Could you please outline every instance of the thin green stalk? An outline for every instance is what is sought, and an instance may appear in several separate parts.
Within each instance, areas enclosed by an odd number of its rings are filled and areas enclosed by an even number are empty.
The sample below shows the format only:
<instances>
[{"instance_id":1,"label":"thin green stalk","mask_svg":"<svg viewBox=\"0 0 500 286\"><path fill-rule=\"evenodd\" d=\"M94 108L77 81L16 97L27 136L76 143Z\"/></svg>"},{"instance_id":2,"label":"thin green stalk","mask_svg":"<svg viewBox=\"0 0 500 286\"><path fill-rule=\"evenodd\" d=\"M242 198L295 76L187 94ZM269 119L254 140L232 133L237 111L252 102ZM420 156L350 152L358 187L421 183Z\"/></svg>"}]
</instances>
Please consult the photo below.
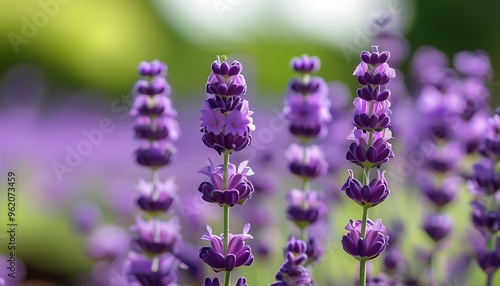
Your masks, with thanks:
<instances>
[{"instance_id":1,"label":"thin green stalk","mask_svg":"<svg viewBox=\"0 0 500 286\"><path fill-rule=\"evenodd\" d=\"M362 259L360 262L360 267L359 282L359 286L365 286L366 284L366 260Z\"/></svg>"},{"instance_id":2,"label":"thin green stalk","mask_svg":"<svg viewBox=\"0 0 500 286\"><path fill-rule=\"evenodd\" d=\"M367 260L363 259L360 261L359 276L359 286L365 286L366 284L366 261ZM365 239L366 233L367 222L368 216L368 211L369 207L365 206L363 206L362 224L361 233L361 238ZM363 180L365 185L369 183L369 171L370 170L364 169L363 176Z\"/></svg>"},{"instance_id":3,"label":"thin green stalk","mask_svg":"<svg viewBox=\"0 0 500 286\"><path fill-rule=\"evenodd\" d=\"M229 207L228 205L224 205L224 242L223 240L224 248L224 252L226 256L228 254L229 226ZM228 185L228 174L229 156L229 152L225 151L227 152L224 152L224 160L223 181L223 189L227 191ZM226 270L225 277L225 286L229 286L230 284L230 277L231 273L227 271Z\"/></svg>"},{"instance_id":4,"label":"thin green stalk","mask_svg":"<svg viewBox=\"0 0 500 286\"><path fill-rule=\"evenodd\" d=\"M493 280L494 274L492 273L487 275L487 279L486 286L493 286Z\"/></svg>"},{"instance_id":5,"label":"thin green stalk","mask_svg":"<svg viewBox=\"0 0 500 286\"><path fill-rule=\"evenodd\" d=\"M368 207L364 206L363 209L362 226L361 232L361 236L364 240L366 233L366 229L368 213Z\"/></svg>"},{"instance_id":6,"label":"thin green stalk","mask_svg":"<svg viewBox=\"0 0 500 286\"><path fill-rule=\"evenodd\" d=\"M359 275L359 286L365 286L366 284L366 260L362 259L360 262ZM362 227L361 232L361 236L364 240L366 233L366 229L368 213L368 207L364 206L363 208Z\"/></svg>"}]
</instances>

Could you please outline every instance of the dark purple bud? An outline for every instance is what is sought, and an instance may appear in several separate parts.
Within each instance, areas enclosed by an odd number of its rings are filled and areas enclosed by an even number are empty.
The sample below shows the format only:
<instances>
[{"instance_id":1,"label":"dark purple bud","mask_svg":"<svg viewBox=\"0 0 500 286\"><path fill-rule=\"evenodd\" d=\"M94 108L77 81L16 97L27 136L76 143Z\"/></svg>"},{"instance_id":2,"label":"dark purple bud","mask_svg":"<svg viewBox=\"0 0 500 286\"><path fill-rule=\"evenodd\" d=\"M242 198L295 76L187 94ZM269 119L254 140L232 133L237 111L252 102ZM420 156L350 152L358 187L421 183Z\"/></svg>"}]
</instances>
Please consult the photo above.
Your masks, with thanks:
<instances>
[{"instance_id":1,"label":"dark purple bud","mask_svg":"<svg viewBox=\"0 0 500 286\"><path fill-rule=\"evenodd\" d=\"M144 61L140 63L138 69L138 73L142 76L165 76L165 75L167 71L167 65L164 63L158 60L153 60L152 62L148 62Z\"/></svg>"},{"instance_id":2,"label":"dark purple bud","mask_svg":"<svg viewBox=\"0 0 500 286\"><path fill-rule=\"evenodd\" d=\"M292 58L291 62L291 66L292 68L295 72L304 73L314 73L319 71L320 67L320 61L318 57L314 56L310 57L306 55L304 55L300 58L296 57Z\"/></svg>"},{"instance_id":3,"label":"dark purple bud","mask_svg":"<svg viewBox=\"0 0 500 286\"><path fill-rule=\"evenodd\" d=\"M153 168L163 167L169 164L171 160L173 153L173 148L150 147L148 148L140 148L135 152L137 161L140 165Z\"/></svg>"},{"instance_id":4,"label":"dark purple bud","mask_svg":"<svg viewBox=\"0 0 500 286\"><path fill-rule=\"evenodd\" d=\"M390 192L386 180L384 176L384 172L380 172L380 170L377 170L378 174L378 177L374 179L367 185L363 186L354 176L352 170L349 170L349 177L344 185L343 184L342 190L345 191L347 196L355 202L363 206L367 205L371 207L377 205L382 202L386 199Z\"/></svg>"},{"instance_id":5,"label":"dark purple bud","mask_svg":"<svg viewBox=\"0 0 500 286\"><path fill-rule=\"evenodd\" d=\"M424 220L423 227L424 231L428 234L430 238L436 242L440 241L451 233L453 229L453 220L448 216L440 214L434 214L427 216Z\"/></svg>"},{"instance_id":6,"label":"dark purple bud","mask_svg":"<svg viewBox=\"0 0 500 286\"><path fill-rule=\"evenodd\" d=\"M323 218L326 214L328 210L324 202L323 203L322 193L314 191L301 191L296 189L291 191L287 194L286 198L289 204L286 211L288 219L294 222L298 227L302 228L314 223Z\"/></svg>"}]
</instances>

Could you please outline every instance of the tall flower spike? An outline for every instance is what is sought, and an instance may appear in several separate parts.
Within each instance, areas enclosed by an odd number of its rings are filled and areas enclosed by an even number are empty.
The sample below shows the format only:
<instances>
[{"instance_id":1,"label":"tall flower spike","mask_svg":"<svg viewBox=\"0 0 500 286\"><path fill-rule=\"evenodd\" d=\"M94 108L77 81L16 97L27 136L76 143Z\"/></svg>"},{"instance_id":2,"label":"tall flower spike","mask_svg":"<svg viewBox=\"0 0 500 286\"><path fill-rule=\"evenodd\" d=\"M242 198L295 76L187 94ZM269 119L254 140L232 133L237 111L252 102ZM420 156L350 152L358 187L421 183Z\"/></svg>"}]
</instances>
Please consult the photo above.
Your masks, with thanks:
<instances>
[{"instance_id":1,"label":"tall flower spike","mask_svg":"<svg viewBox=\"0 0 500 286\"><path fill-rule=\"evenodd\" d=\"M248 101L242 98L247 88L240 63L234 60L230 65L226 61L226 57L222 56L212 63L211 70L205 89L207 97L201 110L200 125L203 135L202 140L205 145L223 155L223 164L215 167L210 159L208 165L199 172L208 176L208 180L200 184L198 190L202 195L203 200L210 203L215 203L224 208L223 220L224 224L224 232L220 237L212 234L212 230L207 224L207 232L200 238L211 242L211 247L202 247L198 256L216 272L225 271L224 285L229 286L231 273L236 267L244 265L251 265L254 259L249 246L244 244L244 240L252 238L248 233L251 224L245 224L243 234L232 234L229 229L229 209L237 204L242 204L252 196L254 188L247 176L253 175L252 169L247 166L248 161L241 162L238 167L229 163L229 157L231 153L242 150L252 142L251 132L255 130L252 117L253 111L250 110ZM216 278L212 281L208 276L203 283L207 286L218 286L220 281ZM246 286L246 278L240 278L236 286Z\"/></svg>"},{"instance_id":2,"label":"tall flower spike","mask_svg":"<svg viewBox=\"0 0 500 286\"><path fill-rule=\"evenodd\" d=\"M392 138L390 112L391 103L390 99L391 93L385 86L390 80L396 76L395 70L389 66L387 62L391 55L388 51L379 52L377 46L372 46L372 52L362 51L360 57L361 61L352 73L363 87L356 91L357 96L354 100L353 122L354 128L347 138L352 141L346 154L346 159L359 166L363 169L363 183L356 179L353 171L349 169L349 177L341 188L349 198L362 207L363 211L362 219L355 222L351 220L345 229L349 231L342 239L343 249L360 262L358 282L360 286L367 285L366 261L376 257L386 249L389 238L385 233L385 228L379 218L374 222L368 219L368 209L384 202L390 192L383 171L377 170L377 178L370 181L370 170L374 167L379 168L390 159L394 157L391 145L388 141Z\"/></svg>"},{"instance_id":3,"label":"tall flower spike","mask_svg":"<svg viewBox=\"0 0 500 286\"><path fill-rule=\"evenodd\" d=\"M300 230L300 244L295 244L295 240L291 238L288 243L288 249L291 244L303 246L298 258L294 256L297 251L288 251L284 256L288 259L281 267L276 276L277 282L271 285L310 285L313 280L304 265L319 260L324 251L316 239L311 238L308 245L304 242L308 234L306 228L310 225L318 222L325 216L328 210L322 194L309 189L309 182L326 174L328 168L328 164L319 145L309 143L313 140L320 139L327 135L327 125L331 119L328 86L323 78L311 74L318 72L320 68L320 61L318 57L304 55L300 57L291 58L290 67L299 75L289 81L287 94L284 101L284 107L282 113L283 117L288 121L290 133L295 136L301 144L292 143L285 154L288 160L289 171L300 179L301 188L291 190L286 196L288 203L286 211L287 219L293 222ZM310 257L305 253L307 248Z\"/></svg>"},{"instance_id":4,"label":"tall flower spike","mask_svg":"<svg viewBox=\"0 0 500 286\"><path fill-rule=\"evenodd\" d=\"M176 151L172 144L179 138L180 132L176 118L177 114L169 97L171 90L169 85L165 78L167 71L167 65L157 60L150 62L140 62L137 72L144 78L135 83L134 90L136 96L129 115L135 119L134 128L135 138L142 141L142 145L135 153L137 163L151 170L151 181L141 180L137 186L138 194L136 201L138 207L149 219L145 220L139 215L136 220L136 224L129 228L137 234L132 243L132 249L126 262L126 271L131 285L155 286L160 285L177 285L178 278L177 271L180 262L175 255L181 243L180 229L176 217L166 220L161 216L167 213L174 202L175 185L171 179L161 182L158 175L157 170L170 164Z\"/></svg>"}]
</instances>

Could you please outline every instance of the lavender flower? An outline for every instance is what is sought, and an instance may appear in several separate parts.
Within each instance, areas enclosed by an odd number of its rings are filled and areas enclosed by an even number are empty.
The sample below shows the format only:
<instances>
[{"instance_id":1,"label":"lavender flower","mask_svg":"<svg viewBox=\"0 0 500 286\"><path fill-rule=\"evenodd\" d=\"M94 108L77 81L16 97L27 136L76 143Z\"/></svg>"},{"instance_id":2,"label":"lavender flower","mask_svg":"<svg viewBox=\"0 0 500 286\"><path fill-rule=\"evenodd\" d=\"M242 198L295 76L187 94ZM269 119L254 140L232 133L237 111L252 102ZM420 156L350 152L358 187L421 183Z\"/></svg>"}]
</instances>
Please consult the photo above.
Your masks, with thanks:
<instances>
[{"instance_id":1,"label":"lavender flower","mask_svg":"<svg viewBox=\"0 0 500 286\"><path fill-rule=\"evenodd\" d=\"M242 204L254 194L254 188L251 182L246 177L254 174L251 168L247 166L248 161L241 162L238 167L232 164L228 164L227 169L227 188L225 189L223 185L224 166L222 165L215 167L210 159L209 164L198 172L209 176L210 182L205 182L201 183L198 189L202 196L203 200L212 203L216 203L220 205L228 205L232 207L236 204Z\"/></svg>"},{"instance_id":2,"label":"lavender flower","mask_svg":"<svg viewBox=\"0 0 500 286\"><path fill-rule=\"evenodd\" d=\"M167 166L171 161L175 152L173 142L177 140L180 134L178 123L175 119L176 112L169 97L171 89L165 78L167 71L167 65L157 60L150 62L141 62L138 68L139 74L144 77L135 84L134 89L136 96L130 115L135 119L134 129L135 137L143 142L143 146L136 150L135 154L137 163L150 169L152 174L152 182L140 181L137 187L139 195L136 201L139 208L151 218L145 221L141 216L137 216L135 225L130 228L139 235L133 240L132 247L127 263L127 274L132 285L154 286L159 285L176 286L178 281L177 269L180 264L179 260L173 255L178 249L181 242L180 229L176 217L166 221L159 217L168 211L173 203L175 186L172 180L160 181L157 173L157 169Z\"/></svg>"},{"instance_id":3,"label":"lavender flower","mask_svg":"<svg viewBox=\"0 0 500 286\"><path fill-rule=\"evenodd\" d=\"M470 191L476 198L471 204L473 209L471 217L474 227L481 233L481 237L473 242L478 263L487 276L487 281L488 285L493 285L493 276L500 266L500 242L496 236L496 234L500 228L499 223L499 218L500 210L497 201L497 197L499 188L500 176L497 172L497 168L500 158L499 153L496 147L500 141L498 135L500 131L500 117L497 112L488 122L488 127L486 136L479 149L482 156L482 160L473 166L474 173L469 180L468 185Z\"/></svg>"},{"instance_id":4,"label":"lavender flower","mask_svg":"<svg viewBox=\"0 0 500 286\"><path fill-rule=\"evenodd\" d=\"M358 89L356 93L358 97L354 99L353 123L355 127L347 139L352 141L346 156L347 160L363 168L363 183L356 179L352 170L349 170L349 177L342 188L347 196L363 208L363 219L355 222L351 220L345 229L349 231L342 239L342 244L345 251L356 259L360 261L359 276L359 285L364 286L375 281L367 281L366 261L375 258L387 248L389 238L385 233L386 229L378 218L375 222L368 219L368 209L379 204L385 200L390 192L383 172L377 171L377 178L370 181L370 170L374 167L380 168L382 164L387 162L394 157L391 144L387 142L392 138L392 133L389 128L391 124L390 98L391 92L384 86L396 77L395 70L387 64L391 54L387 51L379 52L377 46L372 46L372 52L364 51L360 54L361 63L355 68L353 74L363 87Z\"/></svg>"},{"instance_id":5,"label":"lavender flower","mask_svg":"<svg viewBox=\"0 0 500 286\"><path fill-rule=\"evenodd\" d=\"M488 210L484 203L478 200L476 200L471 203L473 209L471 217L474 227L485 235L494 234L500 230L500 210Z\"/></svg>"},{"instance_id":6,"label":"lavender flower","mask_svg":"<svg viewBox=\"0 0 500 286\"><path fill-rule=\"evenodd\" d=\"M212 229L207 225L206 233L200 239L211 241L211 247L203 247L200 251L199 257L212 268L215 272L224 271L232 271L235 267L239 267L243 265L251 265L253 261L253 256L250 247L244 244L244 240L250 239L254 238L248 233L250 229L250 225L246 224L243 230L243 234L238 234L234 235L229 232L227 254L225 254L223 243L224 238L223 233L220 237L212 234Z\"/></svg>"},{"instance_id":7,"label":"lavender flower","mask_svg":"<svg viewBox=\"0 0 500 286\"><path fill-rule=\"evenodd\" d=\"M162 220L155 218L145 221L141 217L137 217L135 225L131 227L132 230L138 232L139 236L135 239L134 244L140 247L142 251L149 253L160 254L166 252L175 252L179 246L180 240L179 232L180 228L177 219L173 218L166 222Z\"/></svg>"},{"instance_id":8,"label":"lavender flower","mask_svg":"<svg viewBox=\"0 0 500 286\"><path fill-rule=\"evenodd\" d=\"M292 173L300 177L303 177L308 179L312 179L325 175L327 170L328 165L320 148L318 145L313 145L303 146L296 144L292 144L289 148L286 153L287 158L289 162L289 168Z\"/></svg>"},{"instance_id":9,"label":"lavender flower","mask_svg":"<svg viewBox=\"0 0 500 286\"><path fill-rule=\"evenodd\" d=\"M455 197L460 184L462 183L462 179L456 175L447 173L440 179L441 183L437 182L438 180L433 174L429 172L427 173L423 173L419 176L418 183L421 190L424 195L433 203L435 207L440 208L448 204L453 201Z\"/></svg>"},{"instance_id":10,"label":"lavender flower","mask_svg":"<svg viewBox=\"0 0 500 286\"><path fill-rule=\"evenodd\" d=\"M388 244L389 237L385 235L386 229L379 218L374 222L368 219L366 223L366 233L364 238L361 234L363 221L359 220L355 222L351 221L346 225L345 229L349 231L348 234L343 236L342 241L342 245L344 250L358 260L370 260L376 257L385 250Z\"/></svg>"},{"instance_id":11,"label":"lavender flower","mask_svg":"<svg viewBox=\"0 0 500 286\"><path fill-rule=\"evenodd\" d=\"M224 233L219 237L212 234L212 230L207 224L207 231L201 238L211 242L211 247L202 247L198 256L216 272L225 271L225 280L224 285L229 285L231 273L235 267L251 264L254 259L249 246L244 244L244 240L252 238L248 233L251 224L245 224L243 234L232 234L229 229L229 208L237 204L242 204L251 197L254 190L252 183L248 181L246 176L254 173L247 165L247 161L243 162L237 167L229 162L229 157L231 153L242 150L252 142L251 131L255 130L248 101L241 98L246 92L245 78L242 74L242 65L236 61L228 64L224 55L212 63L211 67L212 71L208 78L206 86L207 97L201 110L202 115L200 118L203 135L202 140L206 146L213 149L223 156L224 164L214 167L210 159L208 166L199 171L211 180L201 183L198 189L205 201L218 204L224 208ZM207 278L204 284L211 285L219 285L219 280ZM246 279L238 279L238 285L245 285Z\"/></svg>"},{"instance_id":12,"label":"lavender flower","mask_svg":"<svg viewBox=\"0 0 500 286\"><path fill-rule=\"evenodd\" d=\"M363 131L355 128L347 138L349 140L353 141L349 147L349 150L346 155L347 160L366 169L370 169L373 167L378 167L384 163L388 162L390 158L394 157L392 150L392 145L386 141L393 138L389 128L379 132L373 132L372 142L370 145L369 133Z\"/></svg>"},{"instance_id":13,"label":"lavender flower","mask_svg":"<svg viewBox=\"0 0 500 286\"><path fill-rule=\"evenodd\" d=\"M313 280L308 271L304 266L308 259L307 252L307 244L303 241L290 236L285 249L285 258L286 260L281 266L275 277L277 281L271 284L270 286L290 286L299 285L308 286L313 284Z\"/></svg>"},{"instance_id":14,"label":"lavender flower","mask_svg":"<svg viewBox=\"0 0 500 286\"><path fill-rule=\"evenodd\" d=\"M301 189L291 190L286 197L289 204L286 210L287 218L295 224L300 230L302 240L306 240L306 227L319 221L325 216L328 210L323 201L323 194L310 190L309 185L310 180L315 179L326 174L328 168L328 164L322 151L318 145L310 144L311 140L323 138L328 134L328 124L332 118L330 111L331 102L328 97L328 86L322 77L310 75L319 71L320 67L320 60L316 56L310 57L304 54L301 58L293 57L290 63L293 71L299 73L299 77L292 78L288 85L288 92L284 100L283 117L288 121L290 133L298 138L303 146L293 143L286 152L289 170L301 180ZM289 253L286 261L281 267L276 276L277 282L271 285L308 285L313 282L311 276L302 265L305 261L301 258L293 259ZM311 258L308 262L318 261L323 253L322 248L316 240L311 240L309 251ZM307 249L305 242L303 252ZM307 258L305 252L302 257Z\"/></svg>"},{"instance_id":15,"label":"lavender flower","mask_svg":"<svg viewBox=\"0 0 500 286\"><path fill-rule=\"evenodd\" d=\"M203 141L206 146L215 150L220 154L226 151L232 152L241 150L251 143L251 131L255 130L251 116L254 112L249 110L248 101L241 98L246 92L246 84L243 75L241 75L242 67L240 63L235 61L229 65L223 58L222 62L220 58L212 63L212 72L208 79L206 87L207 98L201 111L202 115L200 118L203 135Z\"/></svg>"},{"instance_id":16,"label":"lavender flower","mask_svg":"<svg viewBox=\"0 0 500 286\"><path fill-rule=\"evenodd\" d=\"M354 201L362 206L366 205L369 206L375 206L382 202L386 199L390 192L386 180L384 176L384 172L377 170L378 174L378 177L374 179L367 185L362 185L354 176L352 170L348 170L350 175L346 182L342 188L343 191L345 191L347 196Z\"/></svg>"},{"instance_id":17,"label":"lavender flower","mask_svg":"<svg viewBox=\"0 0 500 286\"><path fill-rule=\"evenodd\" d=\"M323 201L321 193L314 191L302 191L295 189L289 192L286 197L289 205L286 211L288 219L292 221L301 229L322 219L326 214L328 210L326 206Z\"/></svg>"},{"instance_id":18,"label":"lavender flower","mask_svg":"<svg viewBox=\"0 0 500 286\"><path fill-rule=\"evenodd\" d=\"M137 200L137 204L143 211L150 212L165 212L169 209L172 204L174 200L174 194L173 194L176 189L176 187L173 180L169 179L164 182L156 182L158 183L147 182L141 179L137 186L139 193Z\"/></svg>"},{"instance_id":19,"label":"lavender flower","mask_svg":"<svg viewBox=\"0 0 500 286\"><path fill-rule=\"evenodd\" d=\"M125 264L125 268L128 275L129 285L156 286L162 285L171 286L176 286L178 281L177 269L179 265L179 261L169 253L164 254L159 257L156 265L150 259L132 252Z\"/></svg>"},{"instance_id":20,"label":"lavender flower","mask_svg":"<svg viewBox=\"0 0 500 286\"><path fill-rule=\"evenodd\" d=\"M453 228L453 220L448 216L440 214L433 214L428 216L424 220L423 227L424 231L428 234L430 238L436 242L439 242L450 234Z\"/></svg>"}]
</instances>

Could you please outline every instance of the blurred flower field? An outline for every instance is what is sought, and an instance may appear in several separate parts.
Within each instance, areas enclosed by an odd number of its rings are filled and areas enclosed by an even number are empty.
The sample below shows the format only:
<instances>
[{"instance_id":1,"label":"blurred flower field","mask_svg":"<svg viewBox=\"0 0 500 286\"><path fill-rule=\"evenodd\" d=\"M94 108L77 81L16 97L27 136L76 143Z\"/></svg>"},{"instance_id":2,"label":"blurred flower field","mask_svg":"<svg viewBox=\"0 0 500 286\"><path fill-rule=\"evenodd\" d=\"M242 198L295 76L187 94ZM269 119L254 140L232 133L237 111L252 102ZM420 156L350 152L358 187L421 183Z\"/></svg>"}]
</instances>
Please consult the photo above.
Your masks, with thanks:
<instances>
[{"instance_id":1,"label":"blurred flower field","mask_svg":"<svg viewBox=\"0 0 500 286\"><path fill-rule=\"evenodd\" d=\"M500 285L497 270L500 266L500 208L498 203L500 146L500 115L496 74L498 68L497 31L487 22L496 4L488 8L456 3L447 22L428 29L447 6L423 1L395 0L345 3L341 1L250 1L246 0L140 1L119 2L40 0L20 5L4 0L0 29L6 36L0 47L0 183L0 285L355 285ZM471 21L458 42L456 31L444 33L465 12L470 12Z\"/></svg>"}]
</instances>

